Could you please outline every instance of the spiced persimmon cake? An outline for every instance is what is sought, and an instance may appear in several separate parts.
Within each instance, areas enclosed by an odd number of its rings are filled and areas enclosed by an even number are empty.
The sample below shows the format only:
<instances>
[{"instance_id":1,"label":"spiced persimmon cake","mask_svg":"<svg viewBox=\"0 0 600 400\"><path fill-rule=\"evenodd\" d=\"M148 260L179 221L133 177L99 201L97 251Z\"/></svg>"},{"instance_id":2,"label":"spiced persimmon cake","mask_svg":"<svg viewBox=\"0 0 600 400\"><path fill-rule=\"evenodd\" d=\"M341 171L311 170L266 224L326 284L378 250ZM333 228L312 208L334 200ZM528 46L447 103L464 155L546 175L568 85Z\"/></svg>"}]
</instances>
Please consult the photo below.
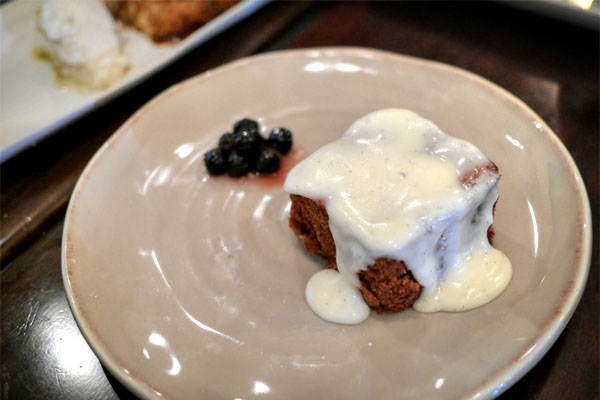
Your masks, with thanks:
<instances>
[{"instance_id":1,"label":"spiced persimmon cake","mask_svg":"<svg viewBox=\"0 0 600 400\"><path fill-rule=\"evenodd\" d=\"M291 170L284 185L291 198L290 226L309 252L322 256L328 268L318 272L308 281L306 289L307 303L316 314L328 321L351 324L361 322L368 317L371 308L379 312L398 312L410 307L422 312L449 311L464 311L484 305L500 295L510 280L513 271L510 262L504 254L492 247L493 231L492 227L495 204L498 198L497 184L500 177L497 167L472 144L445 134L436 125L413 112L401 109L384 109L370 114L354 122L341 138L322 147Z\"/></svg>"}]
</instances>

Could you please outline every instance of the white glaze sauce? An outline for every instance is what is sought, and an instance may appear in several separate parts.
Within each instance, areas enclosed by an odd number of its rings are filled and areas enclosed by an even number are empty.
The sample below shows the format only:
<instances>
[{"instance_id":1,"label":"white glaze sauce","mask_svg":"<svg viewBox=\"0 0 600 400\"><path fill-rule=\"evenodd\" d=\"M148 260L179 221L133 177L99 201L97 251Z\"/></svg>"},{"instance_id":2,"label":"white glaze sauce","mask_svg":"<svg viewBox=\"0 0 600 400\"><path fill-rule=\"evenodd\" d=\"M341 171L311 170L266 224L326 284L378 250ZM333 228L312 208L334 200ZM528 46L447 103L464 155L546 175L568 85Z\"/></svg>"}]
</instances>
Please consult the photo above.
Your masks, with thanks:
<instances>
[{"instance_id":1,"label":"white glaze sauce","mask_svg":"<svg viewBox=\"0 0 600 400\"><path fill-rule=\"evenodd\" d=\"M370 315L370 309L364 301L361 293L357 287L350 281L342 277L337 271L330 269L325 269L318 272L311 277L307 283L305 293L307 302L310 308L318 315L327 321L345 324L357 324L365 320Z\"/></svg>"},{"instance_id":2,"label":"white glaze sauce","mask_svg":"<svg viewBox=\"0 0 600 400\"><path fill-rule=\"evenodd\" d=\"M510 281L512 270L509 260L499 251L489 246L486 231L493 221L493 206L498 197L496 186L500 175L484 169L474 185L464 185L461 178L491 162L472 144L445 134L431 122L410 111L401 109L384 109L370 114L354 122L340 139L322 147L291 170L284 185L285 191L325 202L330 228L336 244L336 261L341 278L356 288L359 284L357 273L381 257L404 261L415 277L424 288L420 297L413 306L416 310L424 312L469 310L487 303L499 295ZM321 283L312 282L307 288L307 299L323 296L312 292L327 292L327 299L337 294L337 286L329 284L333 278L328 274ZM318 316L335 323L349 318L340 314L351 312L342 307L333 311L309 301L309 305Z\"/></svg>"}]
</instances>

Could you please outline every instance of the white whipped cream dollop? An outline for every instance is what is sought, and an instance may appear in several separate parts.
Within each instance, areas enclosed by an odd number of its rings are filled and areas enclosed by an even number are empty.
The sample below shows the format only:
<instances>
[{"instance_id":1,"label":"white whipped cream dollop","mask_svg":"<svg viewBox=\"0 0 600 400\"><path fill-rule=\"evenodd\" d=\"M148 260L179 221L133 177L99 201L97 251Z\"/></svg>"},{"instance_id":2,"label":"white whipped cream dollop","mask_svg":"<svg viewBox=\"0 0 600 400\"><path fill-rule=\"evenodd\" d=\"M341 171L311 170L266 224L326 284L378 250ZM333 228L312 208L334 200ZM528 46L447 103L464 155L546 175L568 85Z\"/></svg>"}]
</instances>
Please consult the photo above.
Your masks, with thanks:
<instances>
[{"instance_id":1,"label":"white whipped cream dollop","mask_svg":"<svg viewBox=\"0 0 600 400\"><path fill-rule=\"evenodd\" d=\"M47 0L41 7L37 16L37 26L40 33L43 48L49 54L59 73L62 77L72 79L94 88L104 88L118 80L128 69L129 63L121 54L114 21L108 10L101 0Z\"/></svg>"},{"instance_id":2,"label":"white whipped cream dollop","mask_svg":"<svg viewBox=\"0 0 600 400\"><path fill-rule=\"evenodd\" d=\"M354 287L359 287L358 272L365 269L378 258L383 257L403 261L424 289L413 306L416 310L424 312L469 310L487 303L499 295L511 280L512 268L509 260L488 243L487 231L493 220L493 207L498 197L496 186L499 176L494 170L485 168L493 164L472 144L445 134L436 125L413 112L401 109L384 109L370 114L354 122L341 138L322 147L291 170L284 185L285 191L324 202L329 218L329 226L336 244L336 261L340 276ZM351 321L343 316L331 317L329 306L308 301L316 315L333 322ZM307 289L307 299L318 297L313 291L329 291L328 298L339 292L336 285L312 282ZM467 179L475 171L480 171L478 177L469 184ZM354 323L360 322L365 318L355 318ZM339 313L350 312L340 308ZM365 307L364 301L357 309Z\"/></svg>"}]
</instances>

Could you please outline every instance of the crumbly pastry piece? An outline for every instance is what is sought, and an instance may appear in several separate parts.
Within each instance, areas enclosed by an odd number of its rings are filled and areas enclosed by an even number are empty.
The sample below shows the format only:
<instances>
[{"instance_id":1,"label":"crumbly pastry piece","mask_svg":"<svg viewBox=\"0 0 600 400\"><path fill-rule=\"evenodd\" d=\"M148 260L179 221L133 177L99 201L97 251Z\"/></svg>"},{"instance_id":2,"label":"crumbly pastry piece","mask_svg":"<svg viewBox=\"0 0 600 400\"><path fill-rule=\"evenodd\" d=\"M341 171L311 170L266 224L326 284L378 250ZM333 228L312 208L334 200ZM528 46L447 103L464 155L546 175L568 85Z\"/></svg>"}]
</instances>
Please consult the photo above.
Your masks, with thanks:
<instances>
[{"instance_id":1,"label":"crumbly pastry piece","mask_svg":"<svg viewBox=\"0 0 600 400\"><path fill-rule=\"evenodd\" d=\"M47 53L59 76L68 81L72 81L93 88L105 88L111 85L121 78L129 68L129 62L121 53L113 19L101 0L48 0L41 7L36 15L36 23L43 50Z\"/></svg>"},{"instance_id":2,"label":"crumbly pastry piece","mask_svg":"<svg viewBox=\"0 0 600 400\"><path fill-rule=\"evenodd\" d=\"M396 312L401 311L411 306L421 293L422 287L414 278L403 262L383 258L379 258L365 270L359 273L362 294L367 304L379 313L384 312ZM329 219L325 207L317 202L299 195L291 195L291 206L289 222L291 228L309 252L324 257L328 268L337 270L337 266L335 261L336 251L335 243L329 228Z\"/></svg>"},{"instance_id":3,"label":"crumbly pastry piece","mask_svg":"<svg viewBox=\"0 0 600 400\"><path fill-rule=\"evenodd\" d=\"M335 262L336 250L335 243L328 225L329 219L325 207L321 204L313 200L303 196L291 194L291 206L289 220L290 227L298 237L308 251L313 254L321 256L327 260Z\"/></svg>"},{"instance_id":4,"label":"crumbly pastry piece","mask_svg":"<svg viewBox=\"0 0 600 400\"><path fill-rule=\"evenodd\" d=\"M124 0L104 0L114 17L134 27L156 41L161 41L185 36L200 26L206 23L238 2L231 0L160 0L146 1Z\"/></svg>"}]
</instances>

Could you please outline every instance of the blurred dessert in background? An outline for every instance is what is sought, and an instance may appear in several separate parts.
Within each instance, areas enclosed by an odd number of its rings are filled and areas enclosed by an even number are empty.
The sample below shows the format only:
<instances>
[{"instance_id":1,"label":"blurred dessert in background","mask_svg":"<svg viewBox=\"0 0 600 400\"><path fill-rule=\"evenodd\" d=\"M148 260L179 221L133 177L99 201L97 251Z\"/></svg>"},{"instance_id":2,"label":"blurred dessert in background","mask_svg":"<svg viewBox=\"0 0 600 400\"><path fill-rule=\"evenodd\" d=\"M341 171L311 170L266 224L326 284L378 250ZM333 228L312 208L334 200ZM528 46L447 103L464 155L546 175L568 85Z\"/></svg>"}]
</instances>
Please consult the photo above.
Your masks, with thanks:
<instances>
[{"instance_id":1,"label":"blurred dessert in background","mask_svg":"<svg viewBox=\"0 0 600 400\"><path fill-rule=\"evenodd\" d=\"M79 83L87 87L98 89L107 88L123 76L129 67L129 62L121 53L113 19L101 0L46 0L36 14L36 21L37 29L40 34L42 50L54 66L59 77L73 83Z\"/></svg>"},{"instance_id":2,"label":"blurred dessert in background","mask_svg":"<svg viewBox=\"0 0 600 400\"><path fill-rule=\"evenodd\" d=\"M124 0L105 0L106 4L115 18L134 27L156 41L162 41L185 36L223 12L238 2L237 0L180 0L176 1L170 0L140 1Z\"/></svg>"}]
</instances>

